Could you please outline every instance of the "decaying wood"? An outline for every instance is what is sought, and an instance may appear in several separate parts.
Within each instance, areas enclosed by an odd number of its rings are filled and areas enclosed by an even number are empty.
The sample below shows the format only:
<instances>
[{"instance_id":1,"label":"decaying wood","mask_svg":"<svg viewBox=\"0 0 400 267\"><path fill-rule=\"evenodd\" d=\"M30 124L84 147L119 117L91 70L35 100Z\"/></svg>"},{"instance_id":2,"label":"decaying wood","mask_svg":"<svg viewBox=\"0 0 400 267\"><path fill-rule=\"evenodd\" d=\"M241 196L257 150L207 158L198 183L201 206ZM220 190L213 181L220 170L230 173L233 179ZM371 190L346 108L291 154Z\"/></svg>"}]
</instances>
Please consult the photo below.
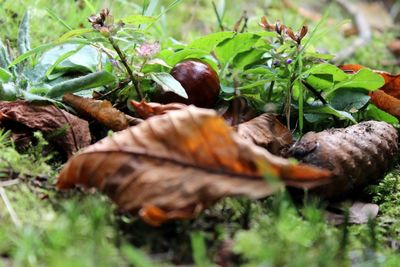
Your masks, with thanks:
<instances>
[{"instance_id":1,"label":"decaying wood","mask_svg":"<svg viewBox=\"0 0 400 267\"><path fill-rule=\"evenodd\" d=\"M333 175L331 183L312 190L316 193L326 197L337 197L345 194L360 193L365 185L375 182L382 177L388 171L394 156L398 149L398 137L397 130L392 126L384 122L368 121L342 129L330 129L318 133L312 132L306 134L288 151L288 155L297 159L301 162L320 167L331 171Z\"/></svg>"},{"instance_id":2,"label":"decaying wood","mask_svg":"<svg viewBox=\"0 0 400 267\"><path fill-rule=\"evenodd\" d=\"M319 185L329 177L330 172L303 164L296 164L286 159L274 156L267 151L241 138L212 110L202 109L191 106L182 110L171 111L166 114L152 117L138 125L117 133L87 148L68 162L60 173L57 185L59 189L66 189L78 184L87 188L97 187L116 202L121 210L139 214L145 220L154 225L158 225L169 219L191 218L207 207L226 196L246 196L252 198L261 198L269 195L282 186L278 178L287 184L304 187L311 187Z\"/></svg>"}]
</instances>

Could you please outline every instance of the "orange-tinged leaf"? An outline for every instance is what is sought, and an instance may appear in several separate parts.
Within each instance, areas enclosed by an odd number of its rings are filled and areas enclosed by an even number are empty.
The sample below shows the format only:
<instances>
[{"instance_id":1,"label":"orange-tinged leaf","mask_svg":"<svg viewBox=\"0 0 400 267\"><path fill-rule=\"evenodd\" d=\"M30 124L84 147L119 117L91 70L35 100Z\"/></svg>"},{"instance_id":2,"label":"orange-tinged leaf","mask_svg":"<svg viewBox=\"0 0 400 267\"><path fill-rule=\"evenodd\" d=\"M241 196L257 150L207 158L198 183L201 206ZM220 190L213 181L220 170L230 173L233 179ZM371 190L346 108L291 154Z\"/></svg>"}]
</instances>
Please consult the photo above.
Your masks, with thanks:
<instances>
[{"instance_id":1,"label":"orange-tinged leaf","mask_svg":"<svg viewBox=\"0 0 400 267\"><path fill-rule=\"evenodd\" d=\"M68 93L63 96L63 101L75 109L76 111L84 116L90 117L96 120L108 128L114 131L119 131L125 129L129 126L128 120L126 119L125 114L120 111L112 106L110 102L106 100L97 100L85 98Z\"/></svg>"},{"instance_id":2,"label":"orange-tinged leaf","mask_svg":"<svg viewBox=\"0 0 400 267\"><path fill-rule=\"evenodd\" d=\"M138 212L147 222L158 226L166 220L191 218L223 197L232 196L246 196L252 198L267 197L283 185L277 181L303 183L310 187L318 185L329 177L331 172L303 164L298 165L286 159L278 157L238 136L213 110L202 109L191 106L186 109L171 111L163 115L152 117L138 125L114 134L89 147L70 160L61 171L57 184L58 188L65 189L78 185L88 188L94 187L104 192L124 211L128 211L134 214Z\"/></svg>"},{"instance_id":3,"label":"orange-tinged leaf","mask_svg":"<svg viewBox=\"0 0 400 267\"><path fill-rule=\"evenodd\" d=\"M179 103L175 103L163 104L152 102L146 102L143 100L140 102L134 101L136 100L131 100L131 104L134 108L138 115L144 119L146 119L153 116L160 115L167 113L169 111L174 110L178 110L186 108L188 106L185 104Z\"/></svg>"},{"instance_id":4,"label":"orange-tinged leaf","mask_svg":"<svg viewBox=\"0 0 400 267\"><path fill-rule=\"evenodd\" d=\"M378 91L370 92L369 95L371 97L371 101L379 108L398 118L400 118L400 100L386 93L382 90L376 90Z\"/></svg>"}]
</instances>

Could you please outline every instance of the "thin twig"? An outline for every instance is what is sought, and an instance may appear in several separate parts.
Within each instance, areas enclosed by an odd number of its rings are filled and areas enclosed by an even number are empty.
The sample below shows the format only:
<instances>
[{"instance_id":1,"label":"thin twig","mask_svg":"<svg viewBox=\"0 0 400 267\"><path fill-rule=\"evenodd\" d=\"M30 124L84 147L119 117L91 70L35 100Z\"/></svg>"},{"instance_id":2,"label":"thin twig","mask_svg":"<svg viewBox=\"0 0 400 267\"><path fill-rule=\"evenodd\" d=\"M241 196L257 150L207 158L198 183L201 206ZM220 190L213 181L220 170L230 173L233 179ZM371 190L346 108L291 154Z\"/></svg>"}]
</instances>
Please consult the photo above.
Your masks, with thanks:
<instances>
[{"instance_id":1,"label":"thin twig","mask_svg":"<svg viewBox=\"0 0 400 267\"><path fill-rule=\"evenodd\" d=\"M8 211L13 222L17 228L20 228L22 225L10 202L3 187L0 187L0 195Z\"/></svg>"},{"instance_id":2,"label":"thin twig","mask_svg":"<svg viewBox=\"0 0 400 267\"><path fill-rule=\"evenodd\" d=\"M127 71L130 78L138 95L141 100L143 99L143 94L140 89L139 86L138 82L134 75L132 70L127 62L125 54L123 53L119 47L115 42L112 36L108 37L109 41L120 58L121 61Z\"/></svg>"},{"instance_id":3,"label":"thin twig","mask_svg":"<svg viewBox=\"0 0 400 267\"><path fill-rule=\"evenodd\" d=\"M214 1L212 1L212 5L218 21L219 26L221 31L224 31L225 30L223 24L222 25L222 20L219 13L218 12L216 5Z\"/></svg>"}]
</instances>

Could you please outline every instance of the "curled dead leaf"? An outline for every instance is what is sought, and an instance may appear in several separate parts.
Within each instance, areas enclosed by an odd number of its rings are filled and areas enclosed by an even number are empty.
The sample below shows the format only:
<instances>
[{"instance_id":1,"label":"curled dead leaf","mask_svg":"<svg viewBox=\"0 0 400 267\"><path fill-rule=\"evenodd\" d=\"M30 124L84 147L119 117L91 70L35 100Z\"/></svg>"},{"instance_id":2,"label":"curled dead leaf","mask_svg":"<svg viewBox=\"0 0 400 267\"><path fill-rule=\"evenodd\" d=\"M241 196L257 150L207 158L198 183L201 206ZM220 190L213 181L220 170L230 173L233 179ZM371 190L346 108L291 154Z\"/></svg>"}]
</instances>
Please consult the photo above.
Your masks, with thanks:
<instances>
[{"instance_id":1,"label":"curled dead leaf","mask_svg":"<svg viewBox=\"0 0 400 267\"><path fill-rule=\"evenodd\" d=\"M134 101L136 100L131 100L131 104L139 116L143 118L144 119L146 119L153 116L160 115L167 113L169 111L174 110L178 110L186 108L188 106L185 104L179 103L159 104L161 103L151 102L146 102L143 100L140 102Z\"/></svg>"},{"instance_id":2,"label":"curled dead leaf","mask_svg":"<svg viewBox=\"0 0 400 267\"><path fill-rule=\"evenodd\" d=\"M255 144L263 147L273 154L280 155L282 149L289 147L293 142L293 138L291 133L274 115L269 113L265 113L249 121L239 124L236 128L239 135L245 139L252 141Z\"/></svg>"},{"instance_id":3,"label":"curled dead leaf","mask_svg":"<svg viewBox=\"0 0 400 267\"><path fill-rule=\"evenodd\" d=\"M60 173L57 184L59 189L66 189L78 185L88 188L95 187L107 194L122 210L141 215L151 225L159 225L167 220L174 219L192 218L205 208L224 197L231 196L246 196L252 198L261 198L269 195L282 186L276 178L281 178L283 182L302 187L317 186L326 181L330 174L328 171L302 164L296 164L286 159L277 157L241 138L212 110L202 109L191 106L182 110L171 111L163 115L152 117L138 125L117 133L87 148L68 162Z\"/></svg>"},{"instance_id":4,"label":"curled dead leaf","mask_svg":"<svg viewBox=\"0 0 400 267\"><path fill-rule=\"evenodd\" d=\"M108 128L114 131L119 131L125 129L129 126L128 120L126 119L125 114L120 111L112 106L110 102L106 100L97 100L85 98L68 93L63 96L63 101L72 107L80 114L84 116L92 118L96 120Z\"/></svg>"},{"instance_id":5,"label":"curled dead leaf","mask_svg":"<svg viewBox=\"0 0 400 267\"><path fill-rule=\"evenodd\" d=\"M372 102L379 108L398 118L400 118L400 99L394 97L386 93L382 90L378 90L376 91L368 93L371 98L371 102Z\"/></svg>"},{"instance_id":6,"label":"curled dead leaf","mask_svg":"<svg viewBox=\"0 0 400 267\"><path fill-rule=\"evenodd\" d=\"M81 119L65 111L58 108L52 104L37 104L19 100L11 102L6 101L0 102L0 122L3 127L10 129L15 137L19 136L24 139L22 143L28 143L31 141L32 131L39 130L46 134L54 135L53 141L63 148L67 155L69 157L81 148L90 145L91 138L87 121Z\"/></svg>"}]
</instances>

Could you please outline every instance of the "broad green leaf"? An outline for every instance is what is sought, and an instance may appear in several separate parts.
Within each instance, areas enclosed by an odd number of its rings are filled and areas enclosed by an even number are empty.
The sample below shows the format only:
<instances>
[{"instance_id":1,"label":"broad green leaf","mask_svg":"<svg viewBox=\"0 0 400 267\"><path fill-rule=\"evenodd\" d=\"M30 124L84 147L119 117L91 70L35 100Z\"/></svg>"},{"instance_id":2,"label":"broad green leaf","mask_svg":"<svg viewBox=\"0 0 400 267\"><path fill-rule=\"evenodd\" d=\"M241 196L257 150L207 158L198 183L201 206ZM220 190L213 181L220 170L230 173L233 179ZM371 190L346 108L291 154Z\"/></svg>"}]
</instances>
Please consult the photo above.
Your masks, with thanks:
<instances>
[{"instance_id":1,"label":"broad green leaf","mask_svg":"<svg viewBox=\"0 0 400 267\"><path fill-rule=\"evenodd\" d=\"M11 62L8 68L10 68L21 62L26 59L38 53L46 50L56 45L53 43L48 43L50 44L45 44L37 47L19 56Z\"/></svg>"},{"instance_id":2,"label":"broad green leaf","mask_svg":"<svg viewBox=\"0 0 400 267\"><path fill-rule=\"evenodd\" d=\"M305 80L309 85L318 91L322 90L323 91L328 91L333 88L334 85L333 76L329 74L315 74L308 76Z\"/></svg>"},{"instance_id":3,"label":"broad green leaf","mask_svg":"<svg viewBox=\"0 0 400 267\"><path fill-rule=\"evenodd\" d=\"M0 79L1 81L6 82L12 77L12 75L9 71L5 69L0 67Z\"/></svg>"},{"instance_id":4,"label":"broad green leaf","mask_svg":"<svg viewBox=\"0 0 400 267\"><path fill-rule=\"evenodd\" d=\"M155 17L140 15L134 15L119 19L115 20L118 21L120 20L126 24L132 24L136 25L143 24L147 24L155 22L157 20Z\"/></svg>"},{"instance_id":5,"label":"broad green leaf","mask_svg":"<svg viewBox=\"0 0 400 267\"><path fill-rule=\"evenodd\" d=\"M357 122L351 114L347 112L343 111L339 111L334 108L328 104L327 105L309 106L304 108L304 113L308 113L327 114L334 115L340 119L345 120L349 120L353 122L353 123L357 123Z\"/></svg>"},{"instance_id":6,"label":"broad green leaf","mask_svg":"<svg viewBox=\"0 0 400 267\"><path fill-rule=\"evenodd\" d=\"M267 83L272 82L270 81L274 79L265 79L266 80L262 80L256 81L252 83L251 83L238 87L239 90L250 89L256 87L262 86L266 84ZM272 76L270 77L272 78Z\"/></svg>"},{"instance_id":7,"label":"broad green leaf","mask_svg":"<svg viewBox=\"0 0 400 267\"><path fill-rule=\"evenodd\" d=\"M76 53L81 49L83 48L83 45L80 45L74 50L69 51L61 55L51 67L49 67L45 74L49 80L54 79L54 75L53 77L50 77L50 76L55 68L62 62Z\"/></svg>"},{"instance_id":8,"label":"broad green leaf","mask_svg":"<svg viewBox=\"0 0 400 267\"><path fill-rule=\"evenodd\" d=\"M104 71L98 71L100 72L91 73L87 75L76 78L54 85L49 91L46 96L52 98L59 97L66 93L71 93L81 91L87 89L98 87L110 84L115 82L115 76L108 72Z\"/></svg>"},{"instance_id":9,"label":"broad green leaf","mask_svg":"<svg viewBox=\"0 0 400 267\"><path fill-rule=\"evenodd\" d=\"M348 79L348 75L339 68L331 64L325 63L323 64L319 64L315 65L311 68L303 73L303 76L312 75L329 75L332 77L332 81L342 81Z\"/></svg>"},{"instance_id":10,"label":"broad green leaf","mask_svg":"<svg viewBox=\"0 0 400 267\"><path fill-rule=\"evenodd\" d=\"M160 85L165 92L171 91L182 97L186 99L188 98L188 96L185 90L179 82L173 76L168 73L151 73L150 75L155 82Z\"/></svg>"},{"instance_id":11,"label":"broad green leaf","mask_svg":"<svg viewBox=\"0 0 400 267\"><path fill-rule=\"evenodd\" d=\"M258 74L262 75L275 76L275 74L269 69L265 67L261 66L259 67L253 68L245 70L243 73L244 74L253 74L257 75Z\"/></svg>"},{"instance_id":12,"label":"broad green leaf","mask_svg":"<svg viewBox=\"0 0 400 267\"><path fill-rule=\"evenodd\" d=\"M232 66L236 69L240 70L244 70L247 66L252 65L260 61L262 57L265 52L265 50L259 49L251 49L251 50L243 52L237 54L233 60Z\"/></svg>"},{"instance_id":13,"label":"broad green leaf","mask_svg":"<svg viewBox=\"0 0 400 267\"><path fill-rule=\"evenodd\" d=\"M10 63L10 58L6 47L0 39L0 67L5 69L6 68L7 68Z\"/></svg>"},{"instance_id":14,"label":"broad green leaf","mask_svg":"<svg viewBox=\"0 0 400 267\"><path fill-rule=\"evenodd\" d=\"M13 101L17 99L17 95L18 91L16 87L15 83L4 83L0 82L0 101Z\"/></svg>"},{"instance_id":15,"label":"broad green leaf","mask_svg":"<svg viewBox=\"0 0 400 267\"><path fill-rule=\"evenodd\" d=\"M254 47L255 43L262 37L256 34L248 33L239 33L233 37L224 41L217 46L215 50L216 56L223 66L225 66L231 62L235 56L242 52L247 51Z\"/></svg>"},{"instance_id":16,"label":"broad green leaf","mask_svg":"<svg viewBox=\"0 0 400 267\"><path fill-rule=\"evenodd\" d=\"M30 50L30 43L29 24L29 19L30 15L29 11L26 11L19 26L17 44L18 51L19 55L20 55L24 54Z\"/></svg>"},{"instance_id":17,"label":"broad green leaf","mask_svg":"<svg viewBox=\"0 0 400 267\"><path fill-rule=\"evenodd\" d=\"M208 52L208 53L214 50L216 46L225 40L229 38L232 38L235 34L235 32L216 32L218 33L213 33L202 37L193 41L193 42L188 45L188 48L197 49L203 50Z\"/></svg>"},{"instance_id":18,"label":"broad green leaf","mask_svg":"<svg viewBox=\"0 0 400 267\"><path fill-rule=\"evenodd\" d=\"M55 41L55 43L62 43L72 38L79 36L85 35L85 34L94 32L94 29L90 28L84 28L82 29L77 29L71 30L62 35L62 36Z\"/></svg>"},{"instance_id":19,"label":"broad green leaf","mask_svg":"<svg viewBox=\"0 0 400 267\"><path fill-rule=\"evenodd\" d=\"M382 76L376 73L375 74L372 70L365 68L359 71L355 74L348 74L349 78L338 83L334 86L333 90L335 90L339 88L357 88L364 89L369 91L373 91L383 86L385 82Z\"/></svg>"},{"instance_id":20,"label":"broad green leaf","mask_svg":"<svg viewBox=\"0 0 400 267\"><path fill-rule=\"evenodd\" d=\"M351 113L355 113L356 112L362 108L368 103L370 98L366 93L359 90L338 89L331 96L330 104L336 109L346 111Z\"/></svg>"},{"instance_id":21,"label":"broad green leaf","mask_svg":"<svg viewBox=\"0 0 400 267\"><path fill-rule=\"evenodd\" d=\"M365 118L367 119L371 119L380 121L384 121L391 124L399 124L399 120L395 117L388 113L378 108L374 105L373 104L369 104L366 110Z\"/></svg>"},{"instance_id":22,"label":"broad green leaf","mask_svg":"<svg viewBox=\"0 0 400 267\"><path fill-rule=\"evenodd\" d=\"M209 54L209 53L199 49L194 49L188 48L190 49L184 49L180 51L174 53L168 56L167 58L163 58L166 62L168 65L173 66L177 64L179 62L185 59L190 58L200 58L205 56Z\"/></svg>"}]
</instances>

